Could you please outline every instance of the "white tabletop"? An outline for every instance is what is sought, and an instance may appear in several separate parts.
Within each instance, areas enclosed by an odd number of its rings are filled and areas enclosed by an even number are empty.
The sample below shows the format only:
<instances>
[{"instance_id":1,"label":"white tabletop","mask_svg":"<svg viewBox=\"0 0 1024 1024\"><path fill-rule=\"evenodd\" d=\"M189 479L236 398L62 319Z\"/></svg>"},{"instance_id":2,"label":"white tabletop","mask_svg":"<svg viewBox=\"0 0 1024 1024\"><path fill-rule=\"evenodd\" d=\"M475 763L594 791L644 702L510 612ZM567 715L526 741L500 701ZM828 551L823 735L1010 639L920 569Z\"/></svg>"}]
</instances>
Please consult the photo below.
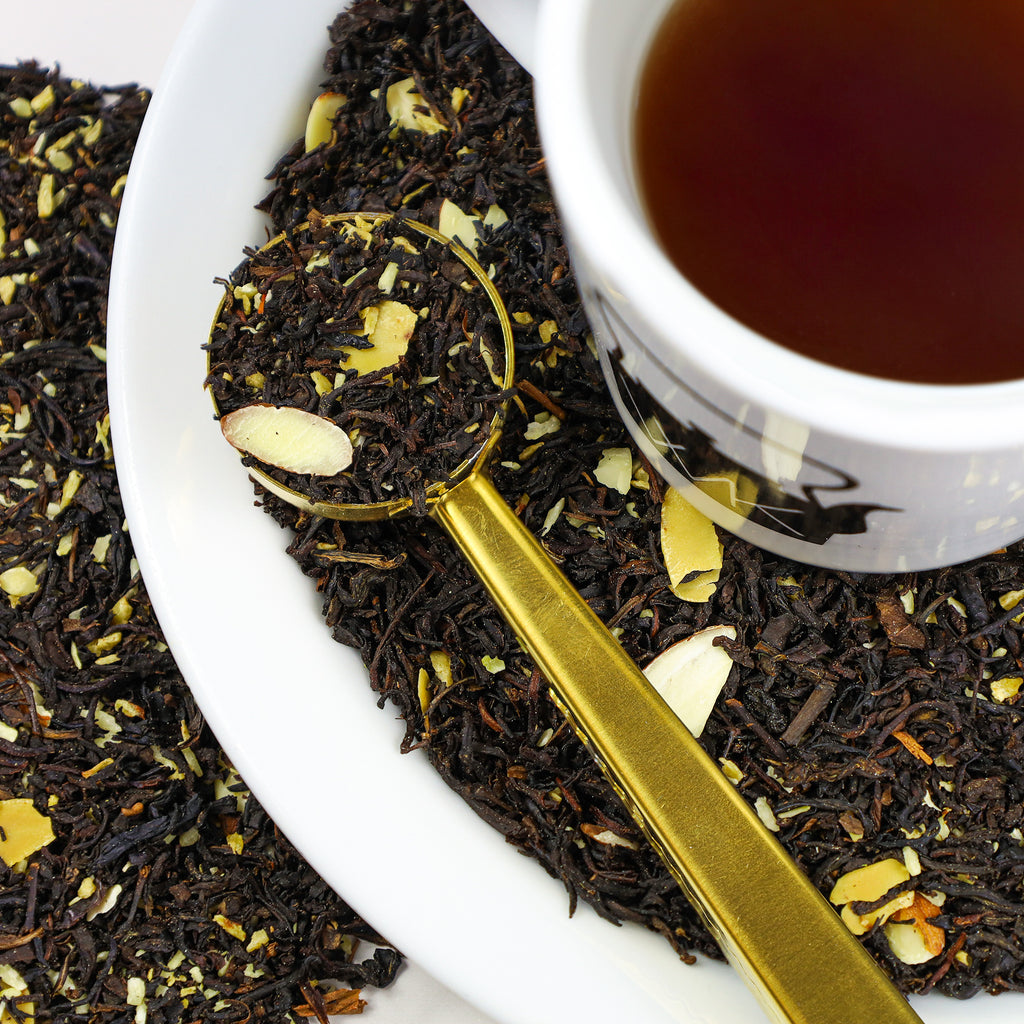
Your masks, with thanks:
<instances>
[{"instance_id":1,"label":"white tabletop","mask_svg":"<svg viewBox=\"0 0 1024 1024\"><path fill-rule=\"evenodd\" d=\"M19 0L0 0L4 30L0 35L0 65L35 60L46 67L59 64L62 74L108 86L132 82L156 89L165 61L193 0L163 0L159 5L131 0L49 0L44 4ZM422 1024L490 1024L491 1018L465 1003L415 964L409 962L391 989L364 991L368 1004L363 1016L379 1024L416 1022Z\"/></svg>"}]
</instances>

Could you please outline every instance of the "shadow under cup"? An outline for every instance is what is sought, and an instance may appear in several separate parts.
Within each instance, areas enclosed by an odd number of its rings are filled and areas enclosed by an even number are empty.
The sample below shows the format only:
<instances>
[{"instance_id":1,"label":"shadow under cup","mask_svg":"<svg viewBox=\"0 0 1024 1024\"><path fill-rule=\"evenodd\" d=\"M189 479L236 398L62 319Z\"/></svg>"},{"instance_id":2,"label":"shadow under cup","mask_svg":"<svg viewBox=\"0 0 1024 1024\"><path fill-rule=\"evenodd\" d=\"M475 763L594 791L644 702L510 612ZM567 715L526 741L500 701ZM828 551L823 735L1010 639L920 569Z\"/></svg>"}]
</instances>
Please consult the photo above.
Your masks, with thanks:
<instances>
[{"instance_id":1,"label":"shadow under cup","mask_svg":"<svg viewBox=\"0 0 1024 1024\"><path fill-rule=\"evenodd\" d=\"M794 353L743 326L705 298L673 267L653 236L637 186L632 139L637 83L645 54L672 0L653 0L640 11L617 0L546 4L537 60L537 106L547 164L569 241L582 297L599 345L602 367L615 404L638 445L666 481L723 528L769 551L810 564L853 571L896 573L950 565L997 550L1024 537L1024 381L957 386L904 383L847 372Z\"/></svg>"}]
</instances>

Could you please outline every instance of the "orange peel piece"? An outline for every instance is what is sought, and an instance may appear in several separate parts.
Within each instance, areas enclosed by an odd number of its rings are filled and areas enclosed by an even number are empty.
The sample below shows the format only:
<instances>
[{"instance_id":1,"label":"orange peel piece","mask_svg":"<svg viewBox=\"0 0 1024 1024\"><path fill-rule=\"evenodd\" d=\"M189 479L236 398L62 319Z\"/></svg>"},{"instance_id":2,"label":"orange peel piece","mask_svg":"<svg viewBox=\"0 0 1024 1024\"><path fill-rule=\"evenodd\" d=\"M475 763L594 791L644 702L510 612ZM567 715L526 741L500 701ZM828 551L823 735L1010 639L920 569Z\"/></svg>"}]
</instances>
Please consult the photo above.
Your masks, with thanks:
<instances>
[{"instance_id":1,"label":"orange peel piece","mask_svg":"<svg viewBox=\"0 0 1024 1024\"><path fill-rule=\"evenodd\" d=\"M923 963L941 954L945 947L946 936L943 930L929 921L940 913L940 908L923 894L915 892L913 901L909 907L902 908L893 914L885 928L886 938L895 956L903 962L912 965Z\"/></svg>"}]
</instances>

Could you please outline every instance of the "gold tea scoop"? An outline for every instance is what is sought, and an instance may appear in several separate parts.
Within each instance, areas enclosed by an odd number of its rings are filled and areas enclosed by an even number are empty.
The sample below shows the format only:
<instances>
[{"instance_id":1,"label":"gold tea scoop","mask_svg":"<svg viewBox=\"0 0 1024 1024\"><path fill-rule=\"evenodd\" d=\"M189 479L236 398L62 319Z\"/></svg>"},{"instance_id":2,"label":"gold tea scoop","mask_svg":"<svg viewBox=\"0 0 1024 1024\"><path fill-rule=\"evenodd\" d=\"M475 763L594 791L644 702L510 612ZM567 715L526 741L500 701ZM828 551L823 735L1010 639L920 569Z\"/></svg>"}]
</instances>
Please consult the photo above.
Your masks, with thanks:
<instances>
[{"instance_id":1,"label":"gold tea scoop","mask_svg":"<svg viewBox=\"0 0 1024 1024\"><path fill-rule=\"evenodd\" d=\"M426 513L449 533L550 685L551 694L707 924L728 959L760 1001L770 1020L792 1024L909 1024L921 1021L892 983L689 732L495 489L485 470L497 442L502 414L497 412L485 442L447 478L426 488ZM410 511L409 499L363 505L316 500L251 464L248 471L262 487L311 515L343 520L380 519ZM466 267L487 294L500 324L505 352L502 385L507 392L513 384L513 335L507 311L487 274L464 247L424 225L404 220L401 229L435 240ZM323 226L387 221L383 215L342 214L319 222Z\"/></svg>"}]
</instances>

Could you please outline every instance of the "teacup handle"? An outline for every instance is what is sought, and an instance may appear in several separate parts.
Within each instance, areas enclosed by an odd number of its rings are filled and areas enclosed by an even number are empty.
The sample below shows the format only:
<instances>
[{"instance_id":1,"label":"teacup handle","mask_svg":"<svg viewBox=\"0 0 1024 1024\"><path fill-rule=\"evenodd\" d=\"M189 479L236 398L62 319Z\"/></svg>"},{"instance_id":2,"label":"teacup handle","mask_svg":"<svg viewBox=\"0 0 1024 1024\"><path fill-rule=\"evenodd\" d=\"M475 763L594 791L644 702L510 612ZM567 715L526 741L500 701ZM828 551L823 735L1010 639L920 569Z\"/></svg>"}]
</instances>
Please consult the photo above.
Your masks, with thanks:
<instances>
[{"instance_id":1,"label":"teacup handle","mask_svg":"<svg viewBox=\"0 0 1024 1024\"><path fill-rule=\"evenodd\" d=\"M549 682L554 696L668 867L705 919L729 960L760 1001L769 1019L779 1024L921 1024L920 1019L826 901L679 720L484 475L475 472L438 498L431 515L449 532Z\"/></svg>"},{"instance_id":2,"label":"teacup handle","mask_svg":"<svg viewBox=\"0 0 1024 1024\"><path fill-rule=\"evenodd\" d=\"M486 26L525 69L532 74L534 69L535 43L541 0L467 0L468 5Z\"/></svg>"}]
</instances>

